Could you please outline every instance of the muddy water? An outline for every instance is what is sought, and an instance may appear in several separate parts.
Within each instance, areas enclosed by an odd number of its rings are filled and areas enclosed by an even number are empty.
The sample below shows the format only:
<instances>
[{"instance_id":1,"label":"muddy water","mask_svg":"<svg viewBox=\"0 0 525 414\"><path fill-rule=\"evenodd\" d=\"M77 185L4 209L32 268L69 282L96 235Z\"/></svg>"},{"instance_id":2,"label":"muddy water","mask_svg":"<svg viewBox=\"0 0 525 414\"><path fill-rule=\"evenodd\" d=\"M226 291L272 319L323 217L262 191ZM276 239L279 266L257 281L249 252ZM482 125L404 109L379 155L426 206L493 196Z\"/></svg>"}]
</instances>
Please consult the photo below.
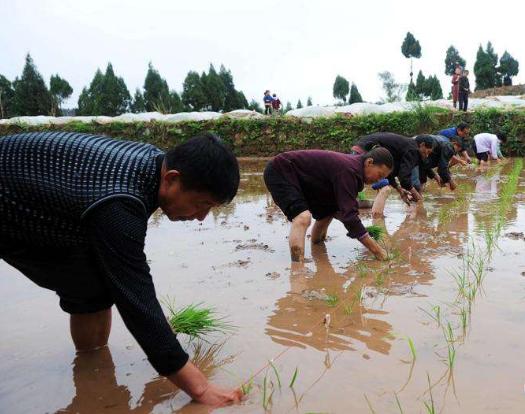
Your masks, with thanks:
<instances>
[{"instance_id":1,"label":"muddy water","mask_svg":"<svg viewBox=\"0 0 525 414\"><path fill-rule=\"evenodd\" d=\"M385 243L396 258L391 263L377 263L355 242L346 237L343 225L333 222L327 244L306 249L310 261L303 268L290 268L286 236L290 227L263 187L261 174L264 162L243 162L242 188L234 204L216 210L202 223L169 223L162 215L154 215L149 226L147 250L159 297L171 297L180 306L201 301L214 306L239 328L233 336L210 338L211 344L185 344L203 369L218 383L234 386L262 369L270 359L278 371L281 389L273 369L264 370L254 378L251 394L243 404L216 412L248 413L263 412L264 378L266 374L267 409L275 413L299 412L335 413L366 412L399 413L396 395L404 413L424 413L433 399L437 413L525 413L525 269L524 240L519 236L509 237L504 234L525 231L525 174L521 175L511 207L503 213L506 222L490 259L486 250L487 231L496 226L498 203L513 162L481 174L471 171L458 172L460 186L456 199L448 192L431 185L424 206L410 211L394 196L387 205L385 224L388 232ZM59 310L57 296L35 286L3 262L0 262L0 289L4 296L0 316L0 413L203 413L209 410L190 403L187 397L155 374L115 311L110 347L94 354L75 354L69 337L67 316ZM452 274L458 271L475 242L487 273L471 304L467 318L461 319L460 292ZM456 353L452 370L447 363L450 348ZM296 367L299 372L292 390L288 387ZM414 343L415 359L411 353L407 337ZM449 322L454 340L446 339ZM363 211L365 224L373 222Z\"/></svg>"}]
</instances>

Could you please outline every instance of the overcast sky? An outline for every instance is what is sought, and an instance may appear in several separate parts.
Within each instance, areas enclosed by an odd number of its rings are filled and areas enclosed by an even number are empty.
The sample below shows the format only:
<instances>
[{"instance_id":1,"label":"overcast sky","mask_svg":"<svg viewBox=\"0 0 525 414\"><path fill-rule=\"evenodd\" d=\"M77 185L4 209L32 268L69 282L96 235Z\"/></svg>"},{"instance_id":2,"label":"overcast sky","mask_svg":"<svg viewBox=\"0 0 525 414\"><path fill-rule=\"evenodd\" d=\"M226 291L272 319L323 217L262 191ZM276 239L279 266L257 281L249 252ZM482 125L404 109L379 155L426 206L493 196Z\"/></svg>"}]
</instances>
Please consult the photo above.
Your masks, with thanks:
<instances>
[{"instance_id":1,"label":"overcast sky","mask_svg":"<svg viewBox=\"0 0 525 414\"><path fill-rule=\"evenodd\" d=\"M422 45L422 58L415 61L414 73L422 69L425 75L437 73L447 97L451 80L443 73L446 48L453 44L467 61L467 68L471 70L471 85L475 84L472 70L478 46L491 40L499 57L506 49L521 63L521 71L513 83L525 83L525 28L524 21L525 1L459 1L441 0L432 2L411 0L324 1L224 0L128 0L124 1L108 0L0 0L0 73L12 80L21 73L26 53L30 52L39 70L48 83L51 74L57 73L69 81L74 89L73 97L66 103L65 107L75 107L81 89L90 83L97 68L103 69L110 60L116 73L124 78L131 93L143 84L149 60L174 89L181 92L183 79L189 70L206 71L211 61L218 70L221 63L232 71L236 87L244 92L248 99L260 99L265 88L278 94L283 102L290 101L295 105L299 98L304 103L309 95L315 104L333 104L332 87L338 73L356 84L365 100L376 101L383 95L377 73L390 70L399 82L408 82L409 62L400 52L401 44L407 31L411 31Z\"/></svg>"}]
</instances>

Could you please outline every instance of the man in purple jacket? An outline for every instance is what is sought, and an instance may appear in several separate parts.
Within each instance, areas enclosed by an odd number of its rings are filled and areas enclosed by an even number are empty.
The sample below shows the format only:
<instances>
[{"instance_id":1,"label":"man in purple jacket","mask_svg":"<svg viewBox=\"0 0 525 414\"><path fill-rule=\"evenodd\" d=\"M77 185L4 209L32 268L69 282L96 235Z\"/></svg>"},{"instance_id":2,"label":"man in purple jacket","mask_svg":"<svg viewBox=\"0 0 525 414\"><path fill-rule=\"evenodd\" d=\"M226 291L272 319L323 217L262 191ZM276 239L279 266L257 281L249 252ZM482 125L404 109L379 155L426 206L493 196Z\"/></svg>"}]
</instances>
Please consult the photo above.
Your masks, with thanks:
<instances>
[{"instance_id":1,"label":"man in purple jacket","mask_svg":"<svg viewBox=\"0 0 525 414\"><path fill-rule=\"evenodd\" d=\"M363 155L350 155L336 152L319 150L304 150L281 153L268 163L264 173L264 180L275 202L292 223L289 241L292 262L304 262L304 249L306 232L311 223L312 217L316 219L312 232L311 239L314 244L326 240L327 229L333 218L340 220L346 227L349 237L357 239L379 259L384 260L387 256L385 251L371 238L361 222L358 210L357 194L362 191L365 183L370 184L388 176L393 169L393 157L386 148L376 148Z\"/></svg>"}]
</instances>

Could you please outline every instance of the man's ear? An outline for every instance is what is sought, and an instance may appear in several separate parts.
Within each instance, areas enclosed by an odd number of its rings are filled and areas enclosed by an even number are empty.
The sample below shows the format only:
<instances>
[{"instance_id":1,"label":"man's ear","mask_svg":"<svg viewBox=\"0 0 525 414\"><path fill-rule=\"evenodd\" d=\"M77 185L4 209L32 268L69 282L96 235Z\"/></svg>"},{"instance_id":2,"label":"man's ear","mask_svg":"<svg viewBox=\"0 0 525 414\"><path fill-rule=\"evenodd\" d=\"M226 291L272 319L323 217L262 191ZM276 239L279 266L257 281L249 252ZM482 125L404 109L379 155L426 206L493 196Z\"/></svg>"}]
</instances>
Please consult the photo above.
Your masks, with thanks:
<instances>
[{"instance_id":1,"label":"man's ear","mask_svg":"<svg viewBox=\"0 0 525 414\"><path fill-rule=\"evenodd\" d=\"M179 181L181 176L180 172L177 170L167 170L163 175L163 180L170 185L175 183Z\"/></svg>"}]
</instances>

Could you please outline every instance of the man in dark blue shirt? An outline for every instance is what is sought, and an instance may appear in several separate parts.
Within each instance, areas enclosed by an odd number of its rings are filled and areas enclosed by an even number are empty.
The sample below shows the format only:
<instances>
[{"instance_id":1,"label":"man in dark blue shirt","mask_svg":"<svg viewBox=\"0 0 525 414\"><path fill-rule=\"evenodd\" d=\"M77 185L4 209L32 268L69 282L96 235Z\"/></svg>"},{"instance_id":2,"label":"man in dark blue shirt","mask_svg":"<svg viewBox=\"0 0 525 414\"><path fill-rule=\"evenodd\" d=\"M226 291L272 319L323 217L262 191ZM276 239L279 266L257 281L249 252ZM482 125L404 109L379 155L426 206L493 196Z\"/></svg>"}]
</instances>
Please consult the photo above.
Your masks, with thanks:
<instances>
[{"instance_id":1,"label":"man in dark blue shirt","mask_svg":"<svg viewBox=\"0 0 525 414\"><path fill-rule=\"evenodd\" d=\"M459 137L461 140L462 147L458 154L459 156L455 155L452 159L452 165L459 164L465 165L472 162L469 156L467 151L468 147L468 139L470 132L470 126L462 121L457 127L452 127L439 131L438 134L445 137L449 139L449 140L454 137Z\"/></svg>"}]
</instances>

